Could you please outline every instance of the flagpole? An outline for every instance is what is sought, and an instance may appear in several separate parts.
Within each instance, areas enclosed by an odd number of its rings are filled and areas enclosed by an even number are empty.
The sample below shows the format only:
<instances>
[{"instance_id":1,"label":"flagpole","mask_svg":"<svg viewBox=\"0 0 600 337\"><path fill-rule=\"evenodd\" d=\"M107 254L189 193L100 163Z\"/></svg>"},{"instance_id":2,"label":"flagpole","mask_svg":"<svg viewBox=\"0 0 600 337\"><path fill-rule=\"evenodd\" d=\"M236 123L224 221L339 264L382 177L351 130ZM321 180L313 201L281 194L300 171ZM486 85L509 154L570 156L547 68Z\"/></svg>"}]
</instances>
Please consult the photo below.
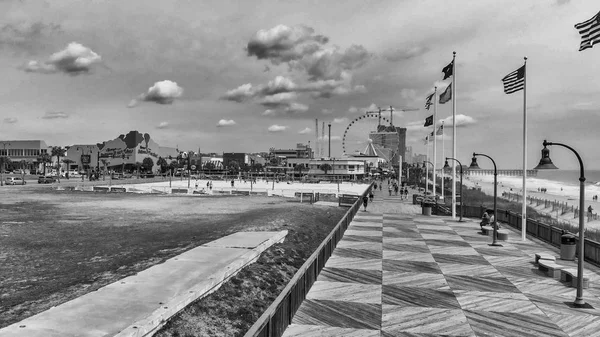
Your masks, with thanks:
<instances>
[{"instance_id":1,"label":"flagpole","mask_svg":"<svg viewBox=\"0 0 600 337\"><path fill-rule=\"evenodd\" d=\"M452 75L452 115L453 125L452 140L453 146L452 157L457 159L456 150L456 103L457 99L456 92L456 64L455 60L456 56L456 52L454 50L453 55L452 68L453 66ZM452 164L452 219L456 219L456 166Z\"/></svg>"},{"instance_id":2,"label":"flagpole","mask_svg":"<svg viewBox=\"0 0 600 337\"><path fill-rule=\"evenodd\" d=\"M436 145L437 141L436 140L437 112L437 102L434 103L433 126L433 138L434 136L433 143L433 161L432 159L433 167L433 184L432 189L433 195L436 199L437 201L436 193L436 170L437 152ZM437 86L435 86L434 89L434 97L437 98Z\"/></svg>"},{"instance_id":3,"label":"flagpole","mask_svg":"<svg viewBox=\"0 0 600 337\"><path fill-rule=\"evenodd\" d=\"M426 170L426 181L425 196L427 196L428 188L429 188L428 177L428 167L429 167L427 162L425 162ZM426 146L426 155L427 161L430 161L429 154L429 144L430 142L429 137L429 133L426 138L427 143Z\"/></svg>"},{"instance_id":4,"label":"flagpole","mask_svg":"<svg viewBox=\"0 0 600 337\"><path fill-rule=\"evenodd\" d=\"M442 161L445 161L445 150L444 135L443 124L444 126L444 121L442 121ZM444 202L445 204L444 193L444 173L442 169L441 193L442 199Z\"/></svg>"},{"instance_id":5,"label":"flagpole","mask_svg":"<svg viewBox=\"0 0 600 337\"><path fill-rule=\"evenodd\" d=\"M527 83L527 76L526 67L527 57L524 57L524 74L523 78L524 82L523 93L523 188L522 211L522 222L521 237L524 242L526 239L527 221L526 223L527 188L526 180L527 178L527 97L526 93Z\"/></svg>"}]
</instances>

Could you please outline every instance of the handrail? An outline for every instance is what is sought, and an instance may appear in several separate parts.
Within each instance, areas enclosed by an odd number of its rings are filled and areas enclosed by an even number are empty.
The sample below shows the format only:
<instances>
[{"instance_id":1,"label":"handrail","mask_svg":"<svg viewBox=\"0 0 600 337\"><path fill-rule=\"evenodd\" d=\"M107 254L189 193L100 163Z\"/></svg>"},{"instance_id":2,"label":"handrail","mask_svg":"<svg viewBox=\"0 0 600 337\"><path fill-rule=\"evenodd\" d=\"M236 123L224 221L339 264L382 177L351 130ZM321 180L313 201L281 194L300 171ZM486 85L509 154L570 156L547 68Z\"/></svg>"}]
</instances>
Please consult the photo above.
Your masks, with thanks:
<instances>
[{"instance_id":1,"label":"handrail","mask_svg":"<svg viewBox=\"0 0 600 337\"><path fill-rule=\"evenodd\" d=\"M297 271L287 285L271 305L266 310L246 333L245 337L267 336L272 337L280 337L285 329L290 324L297 309L316 279L318 274L325 264L337 244L342 237L345 230L360 207L363 198L358 198L356 202L351 207L314 252ZM317 267L317 270L314 276L314 280L310 280L304 279L304 294L301 295L299 301L294 302L296 309L292 308L291 300L285 301L299 283L309 269ZM328 256L324 254L325 248L327 248L333 238L338 239L332 245ZM374 185L371 183L362 196L368 195ZM283 319L283 326L277 326L276 322L272 322L275 317L281 321ZM320 256L324 261L319 261ZM282 305L288 305L284 309ZM317 262L316 266L312 265Z\"/></svg>"}]
</instances>

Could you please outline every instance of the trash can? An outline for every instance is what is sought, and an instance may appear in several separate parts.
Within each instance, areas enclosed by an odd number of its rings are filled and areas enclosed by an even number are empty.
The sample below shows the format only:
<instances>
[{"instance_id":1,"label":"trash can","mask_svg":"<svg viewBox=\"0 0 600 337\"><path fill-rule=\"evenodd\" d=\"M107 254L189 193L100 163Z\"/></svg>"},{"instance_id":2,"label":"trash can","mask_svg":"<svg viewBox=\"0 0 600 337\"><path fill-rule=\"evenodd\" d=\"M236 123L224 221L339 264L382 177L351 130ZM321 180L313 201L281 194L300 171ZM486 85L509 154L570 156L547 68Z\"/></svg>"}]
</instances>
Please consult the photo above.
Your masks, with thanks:
<instances>
[{"instance_id":1,"label":"trash can","mask_svg":"<svg viewBox=\"0 0 600 337\"><path fill-rule=\"evenodd\" d=\"M563 260L571 260L571 261L575 259L576 251L576 238L574 235L570 234L565 234L561 236L561 240L560 257Z\"/></svg>"},{"instance_id":2,"label":"trash can","mask_svg":"<svg viewBox=\"0 0 600 337\"><path fill-rule=\"evenodd\" d=\"M422 215L430 216L432 211L432 204L428 203L423 203L422 206Z\"/></svg>"}]
</instances>

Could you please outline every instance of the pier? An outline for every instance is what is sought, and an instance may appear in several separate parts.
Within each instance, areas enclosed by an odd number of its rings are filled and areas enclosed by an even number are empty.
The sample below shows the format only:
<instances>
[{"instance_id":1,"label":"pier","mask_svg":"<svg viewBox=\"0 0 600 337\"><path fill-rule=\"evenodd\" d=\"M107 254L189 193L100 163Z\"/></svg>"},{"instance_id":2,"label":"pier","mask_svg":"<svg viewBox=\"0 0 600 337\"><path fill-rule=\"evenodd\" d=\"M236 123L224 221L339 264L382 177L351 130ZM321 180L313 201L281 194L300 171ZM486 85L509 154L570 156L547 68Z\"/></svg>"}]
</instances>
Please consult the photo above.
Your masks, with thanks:
<instances>
[{"instance_id":1,"label":"pier","mask_svg":"<svg viewBox=\"0 0 600 337\"><path fill-rule=\"evenodd\" d=\"M522 176L523 169L498 169L497 172L498 175L509 176ZM465 170L463 173L466 175L494 175L494 169L478 169L476 170ZM537 170L533 169L527 171L527 177L533 177L537 176Z\"/></svg>"}]
</instances>

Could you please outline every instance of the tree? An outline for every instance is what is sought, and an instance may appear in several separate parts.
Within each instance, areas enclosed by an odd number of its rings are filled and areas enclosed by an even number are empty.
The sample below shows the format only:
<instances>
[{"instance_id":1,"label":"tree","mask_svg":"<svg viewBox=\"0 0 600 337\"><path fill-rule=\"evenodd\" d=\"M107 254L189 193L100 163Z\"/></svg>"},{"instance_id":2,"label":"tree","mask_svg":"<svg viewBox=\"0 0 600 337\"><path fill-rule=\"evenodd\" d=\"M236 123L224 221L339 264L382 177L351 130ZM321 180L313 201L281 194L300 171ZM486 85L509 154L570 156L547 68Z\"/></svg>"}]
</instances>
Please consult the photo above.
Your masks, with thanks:
<instances>
[{"instance_id":1,"label":"tree","mask_svg":"<svg viewBox=\"0 0 600 337\"><path fill-rule=\"evenodd\" d=\"M299 177L301 178L302 177L302 173L304 166L304 164L298 164L294 167L294 171L299 173Z\"/></svg>"},{"instance_id":2,"label":"tree","mask_svg":"<svg viewBox=\"0 0 600 337\"><path fill-rule=\"evenodd\" d=\"M52 161L50 154L46 153L43 153L37 157L37 161L38 163L42 163L43 167L43 175L46 176L46 167L47 163L51 163Z\"/></svg>"},{"instance_id":3,"label":"tree","mask_svg":"<svg viewBox=\"0 0 600 337\"><path fill-rule=\"evenodd\" d=\"M60 182L60 175L61 167L60 162L61 164L60 158L65 156L66 150L63 148L59 146L53 146L51 150L51 155L57 157L57 164L58 168L57 169L57 177L59 184Z\"/></svg>"},{"instance_id":4,"label":"tree","mask_svg":"<svg viewBox=\"0 0 600 337\"><path fill-rule=\"evenodd\" d=\"M152 169L154 165L154 162L152 158L148 157L146 157L145 159L144 157L142 164L142 168L147 172L152 172Z\"/></svg>"},{"instance_id":5,"label":"tree","mask_svg":"<svg viewBox=\"0 0 600 337\"><path fill-rule=\"evenodd\" d=\"M142 165L143 166L141 162L137 162L137 160L134 165L135 168L137 173L137 177L139 178L139 171L141 167L142 169Z\"/></svg>"},{"instance_id":6,"label":"tree","mask_svg":"<svg viewBox=\"0 0 600 337\"><path fill-rule=\"evenodd\" d=\"M238 162L234 160L232 162L231 160L229 164L228 165L228 170L235 174L237 174L239 172L240 168L240 166Z\"/></svg>"},{"instance_id":7,"label":"tree","mask_svg":"<svg viewBox=\"0 0 600 337\"><path fill-rule=\"evenodd\" d=\"M109 160L105 158L101 158L103 159L100 159L103 165L103 170L104 172L103 177L103 181L104 179L104 178Z\"/></svg>"},{"instance_id":8,"label":"tree","mask_svg":"<svg viewBox=\"0 0 600 337\"><path fill-rule=\"evenodd\" d=\"M209 161L204 164L204 170L214 170L216 167L214 163Z\"/></svg>"},{"instance_id":9,"label":"tree","mask_svg":"<svg viewBox=\"0 0 600 337\"><path fill-rule=\"evenodd\" d=\"M328 171L332 170L332 166L329 164L328 163L324 163L319 166L319 169L325 172L326 175Z\"/></svg>"},{"instance_id":10,"label":"tree","mask_svg":"<svg viewBox=\"0 0 600 337\"><path fill-rule=\"evenodd\" d=\"M157 165L160 167L160 171L161 173L165 173L166 172L168 168L168 164L165 158L159 157L157 161Z\"/></svg>"}]
</instances>

